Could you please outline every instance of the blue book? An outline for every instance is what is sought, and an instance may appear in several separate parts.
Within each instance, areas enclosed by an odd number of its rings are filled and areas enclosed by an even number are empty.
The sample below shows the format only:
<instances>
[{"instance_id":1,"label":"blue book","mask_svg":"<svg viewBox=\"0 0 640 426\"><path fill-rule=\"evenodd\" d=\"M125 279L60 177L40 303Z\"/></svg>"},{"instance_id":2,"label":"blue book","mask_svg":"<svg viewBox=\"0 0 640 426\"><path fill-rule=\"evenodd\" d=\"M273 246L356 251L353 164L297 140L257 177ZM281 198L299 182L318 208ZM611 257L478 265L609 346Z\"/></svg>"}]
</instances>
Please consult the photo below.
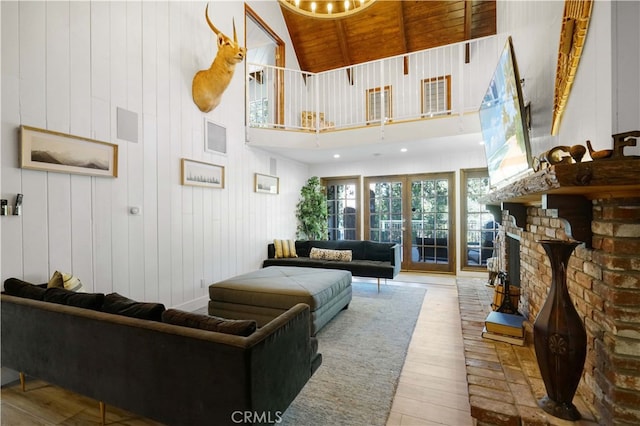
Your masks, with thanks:
<instances>
[{"instance_id":1,"label":"blue book","mask_svg":"<svg viewBox=\"0 0 640 426\"><path fill-rule=\"evenodd\" d=\"M517 337L524 337L524 324L525 318L522 316L517 314L501 313L503 312L491 311L485 321L485 326L488 332Z\"/></svg>"}]
</instances>

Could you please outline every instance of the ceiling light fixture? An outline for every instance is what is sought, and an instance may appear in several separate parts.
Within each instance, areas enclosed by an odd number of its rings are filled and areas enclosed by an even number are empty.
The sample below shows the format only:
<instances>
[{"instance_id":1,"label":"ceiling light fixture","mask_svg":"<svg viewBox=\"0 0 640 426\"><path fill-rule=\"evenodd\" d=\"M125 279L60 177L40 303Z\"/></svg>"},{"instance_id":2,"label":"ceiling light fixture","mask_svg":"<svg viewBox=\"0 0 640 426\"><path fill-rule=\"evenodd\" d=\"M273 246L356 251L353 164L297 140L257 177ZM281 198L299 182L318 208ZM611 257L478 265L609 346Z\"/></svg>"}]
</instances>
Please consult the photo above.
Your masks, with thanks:
<instances>
[{"instance_id":1,"label":"ceiling light fixture","mask_svg":"<svg viewBox=\"0 0 640 426\"><path fill-rule=\"evenodd\" d=\"M315 18L325 18L334 19L344 17L361 11L372 5L377 0L346 0L343 2L339 0L333 1L286 0L278 0L281 6L296 13Z\"/></svg>"},{"instance_id":2,"label":"ceiling light fixture","mask_svg":"<svg viewBox=\"0 0 640 426\"><path fill-rule=\"evenodd\" d=\"M338 158L340 158L340 154L334 154L333 157L337 159Z\"/></svg>"}]
</instances>

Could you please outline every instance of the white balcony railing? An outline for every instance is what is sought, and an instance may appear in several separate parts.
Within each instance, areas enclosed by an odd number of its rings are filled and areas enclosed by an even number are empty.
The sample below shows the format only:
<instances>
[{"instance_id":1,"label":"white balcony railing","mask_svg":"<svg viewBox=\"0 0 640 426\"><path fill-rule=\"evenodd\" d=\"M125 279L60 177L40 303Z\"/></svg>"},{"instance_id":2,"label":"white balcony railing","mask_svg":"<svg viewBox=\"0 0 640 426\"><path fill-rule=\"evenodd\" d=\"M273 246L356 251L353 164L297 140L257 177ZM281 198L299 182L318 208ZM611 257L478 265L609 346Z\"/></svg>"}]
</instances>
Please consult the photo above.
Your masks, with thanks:
<instances>
[{"instance_id":1,"label":"white balcony railing","mask_svg":"<svg viewBox=\"0 0 640 426\"><path fill-rule=\"evenodd\" d=\"M249 63L247 78L247 122L250 127L264 127L290 130L327 131L370 125L384 126L388 124L477 111L479 107L506 39L505 35L497 35L342 68L320 73L312 73L260 64Z\"/></svg>"}]
</instances>

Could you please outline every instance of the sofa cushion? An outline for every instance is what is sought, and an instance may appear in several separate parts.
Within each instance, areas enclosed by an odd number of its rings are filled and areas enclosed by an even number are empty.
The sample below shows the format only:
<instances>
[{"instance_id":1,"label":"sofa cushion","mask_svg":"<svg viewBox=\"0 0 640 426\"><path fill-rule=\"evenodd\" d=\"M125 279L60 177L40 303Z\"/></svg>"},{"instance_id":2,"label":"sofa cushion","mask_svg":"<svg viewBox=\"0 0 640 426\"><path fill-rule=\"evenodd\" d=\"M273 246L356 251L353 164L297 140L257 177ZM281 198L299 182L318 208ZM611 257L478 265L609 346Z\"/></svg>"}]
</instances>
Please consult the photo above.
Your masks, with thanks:
<instances>
[{"instance_id":1,"label":"sofa cushion","mask_svg":"<svg viewBox=\"0 0 640 426\"><path fill-rule=\"evenodd\" d=\"M105 299L104 293L79 293L61 288L57 288L46 288L44 295L44 301L94 310L100 310Z\"/></svg>"},{"instance_id":2,"label":"sofa cushion","mask_svg":"<svg viewBox=\"0 0 640 426\"><path fill-rule=\"evenodd\" d=\"M393 256L392 249L395 243L384 243L368 241L365 241L364 244L366 256L366 260L381 261L385 261L390 262Z\"/></svg>"},{"instance_id":3,"label":"sofa cushion","mask_svg":"<svg viewBox=\"0 0 640 426\"><path fill-rule=\"evenodd\" d=\"M20 297L37 300L44 300L44 294L46 290L46 284L35 285L16 278L8 278L4 283L5 292L10 295Z\"/></svg>"},{"instance_id":4,"label":"sofa cushion","mask_svg":"<svg viewBox=\"0 0 640 426\"><path fill-rule=\"evenodd\" d=\"M339 250L325 249L313 247L310 252L310 258L312 259L349 262L352 260L352 250Z\"/></svg>"},{"instance_id":5,"label":"sofa cushion","mask_svg":"<svg viewBox=\"0 0 640 426\"><path fill-rule=\"evenodd\" d=\"M301 257L309 257L310 250L311 246L309 240L296 240L295 243L296 251L298 256Z\"/></svg>"},{"instance_id":6,"label":"sofa cushion","mask_svg":"<svg viewBox=\"0 0 640 426\"><path fill-rule=\"evenodd\" d=\"M235 335L247 337L257 330L257 322L254 320L235 320L222 318L214 316L199 314L173 309L167 309L162 314L162 321L170 324Z\"/></svg>"},{"instance_id":7,"label":"sofa cushion","mask_svg":"<svg viewBox=\"0 0 640 426\"><path fill-rule=\"evenodd\" d=\"M281 240L277 239L274 240L275 252L275 258L294 258L298 257L296 251L295 242L292 240Z\"/></svg>"},{"instance_id":8,"label":"sofa cushion","mask_svg":"<svg viewBox=\"0 0 640 426\"><path fill-rule=\"evenodd\" d=\"M101 310L104 312L126 316L141 319L151 320L161 322L162 320L162 314L165 310L164 304L158 303L138 302L114 292L109 294L104 297L104 303Z\"/></svg>"},{"instance_id":9,"label":"sofa cushion","mask_svg":"<svg viewBox=\"0 0 640 426\"><path fill-rule=\"evenodd\" d=\"M78 292L86 292L79 278L71 274L65 273L60 272L56 270L50 279L47 286L49 288L62 288L73 291Z\"/></svg>"}]
</instances>

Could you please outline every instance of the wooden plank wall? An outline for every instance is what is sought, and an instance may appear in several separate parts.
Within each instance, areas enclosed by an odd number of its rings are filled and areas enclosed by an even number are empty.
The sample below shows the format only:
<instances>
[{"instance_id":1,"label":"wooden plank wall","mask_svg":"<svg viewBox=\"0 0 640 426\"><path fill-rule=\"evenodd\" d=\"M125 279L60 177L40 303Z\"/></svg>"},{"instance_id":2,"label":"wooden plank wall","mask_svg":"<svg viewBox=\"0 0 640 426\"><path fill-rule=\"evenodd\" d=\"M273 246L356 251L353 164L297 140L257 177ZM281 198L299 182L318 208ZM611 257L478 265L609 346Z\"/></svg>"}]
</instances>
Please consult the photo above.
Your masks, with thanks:
<instances>
[{"instance_id":1,"label":"wooden plank wall","mask_svg":"<svg viewBox=\"0 0 640 426\"><path fill-rule=\"evenodd\" d=\"M78 275L90 291L115 292L140 300L159 301L174 307L208 297L203 285L260 267L270 239L295 237L295 204L308 173L308 166L276 157L282 192L277 197L253 192L253 173L269 173L271 154L249 148L244 142L244 68L241 64L219 107L205 116L227 128L228 154L222 155L204 152L204 117L191 100L191 80L196 70L210 66L216 51L215 37L204 21L204 2L1 2L2 79L1 180L2 197L13 202L16 193L24 193L23 216L1 217L1 279L15 276L33 282L46 282L56 269ZM116 179L19 169L18 127L22 124L112 142L119 146L119 171ZM180 186L180 159L184 157L225 166L226 181L224 190ZM232 35L232 17L242 38L243 2L212 3L212 19L221 30ZM117 107L138 113L138 144L117 139ZM127 214L130 206L141 207L141 216Z\"/></svg>"}]
</instances>

